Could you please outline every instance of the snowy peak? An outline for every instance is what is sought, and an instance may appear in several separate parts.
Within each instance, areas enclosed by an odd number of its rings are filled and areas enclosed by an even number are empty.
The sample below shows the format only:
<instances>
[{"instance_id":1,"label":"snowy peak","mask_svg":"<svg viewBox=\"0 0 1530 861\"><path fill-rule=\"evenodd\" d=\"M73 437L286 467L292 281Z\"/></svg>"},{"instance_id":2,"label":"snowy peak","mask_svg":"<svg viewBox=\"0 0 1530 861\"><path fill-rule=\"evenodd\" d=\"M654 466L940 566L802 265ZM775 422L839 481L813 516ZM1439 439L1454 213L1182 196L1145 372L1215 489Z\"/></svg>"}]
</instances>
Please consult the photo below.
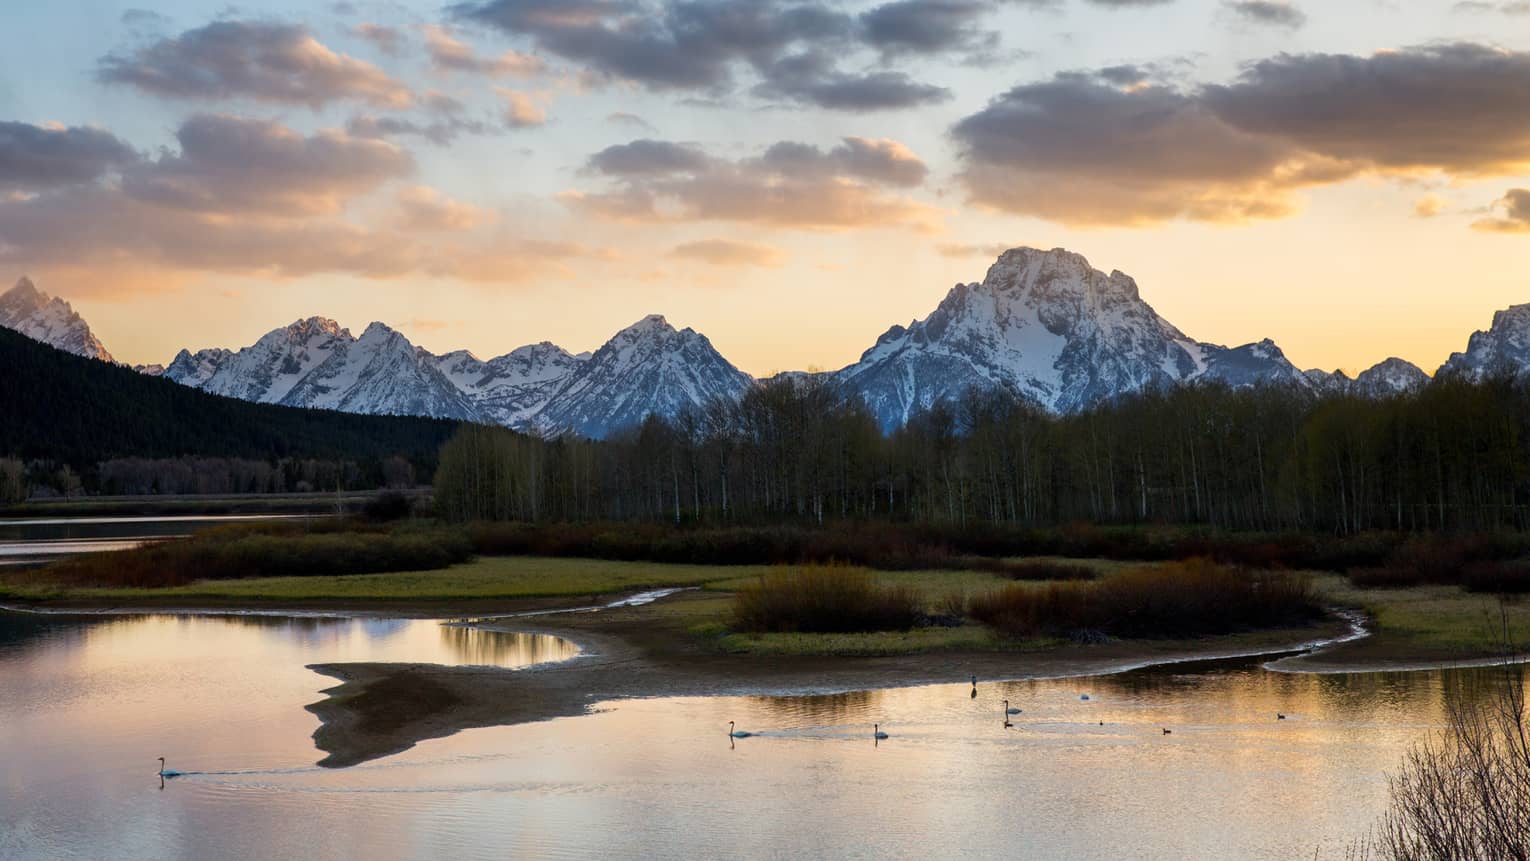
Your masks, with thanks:
<instances>
[{"instance_id":1,"label":"snowy peak","mask_svg":"<svg viewBox=\"0 0 1530 861\"><path fill-rule=\"evenodd\" d=\"M716 398L738 398L754 381L722 357L706 337L690 329L677 330L660 315L651 315L618 332L587 359L575 357L577 368L532 421L540 428L602 438L624 428L636 426L650 415L673 416L688 408L701 406Z\"/></svg>"},{"instance_id":2,"label":"snowy peak","mask_svg":"<svg viewBox=\"0 0 1530 861\"><path fill-rule=\"evenodd\" d=\"M891 328L856 363L836 373L837 380L865 398L885 430L900 426L914 413L944 399L955 399L972 388L998 388L1017 393L1054 412L1072 412L1125 393L1198 379L1217 379L1238 386L1278 379L1306 386L1305 379L1270 342L1232 349L1192 341L1142 300L1136 281L1118 270L1107 274L1092 267L1084 256L1061 249L1018 248L1003 252L980 283L955 285L927 319Z\"/></svg>"},{"instance_id":3,"label":"snowy peak","mask_svg":"<svg viewBox=\"0 0 1530 861\"><path fill-rule=\"evenodd\" d=\"M1429 383L1429 375L1413 363L1396 357L1389 357L1357 375L1353 384L1353 391L1362 397L1381 398L1415 392Z\"/></svg>"},{"instance_id":4,"label":"snowy peak","mask_svg":"<svg viewBox=\"0 0 1530 861\"><path fill-rule=\"evenodd\" d=\"M91 331L84 319L65 301L38 290L29 277L21 276L13 287L0 296L0 325L69 353L112 363L113 358Z\"/></svg>"},{"instance_id":5,"label":"snowy peak","mask_svg":"<svg viewBox=\"0 0 1530 861\"><path fill-rule=\"evenodd\" d=\"M1530 372L1530 304L1519 304L1494 313L1491 327L1485 331L1477 331L1470 336L1465 352L1454 353L1439 370L1440 374L1458 375L1476 381L1502 372L1518 376Z\"/></svg>"}]
</instances>

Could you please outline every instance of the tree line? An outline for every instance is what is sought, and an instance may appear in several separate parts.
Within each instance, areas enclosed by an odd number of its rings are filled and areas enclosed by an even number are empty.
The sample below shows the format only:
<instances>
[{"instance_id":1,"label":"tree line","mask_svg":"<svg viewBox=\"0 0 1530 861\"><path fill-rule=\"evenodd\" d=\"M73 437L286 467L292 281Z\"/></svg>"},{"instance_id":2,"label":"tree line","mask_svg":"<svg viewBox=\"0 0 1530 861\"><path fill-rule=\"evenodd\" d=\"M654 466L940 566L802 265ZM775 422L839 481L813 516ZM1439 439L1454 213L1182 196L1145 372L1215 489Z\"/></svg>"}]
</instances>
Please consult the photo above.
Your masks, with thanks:
<instances>
[{"instance_id":1,"label":"tree line","mask_svg":"<svg viewBox=\"0 0 1530 861\"><path fill-rule=\"evenodd\" d=\"M253 403L214 395L103 362L71 355L0 327L0 368L5 369L0 391L0 455L10 461L0 469L0 501L31 492L226 492L221 488L264 487L292 491L304 482L319 490L380 487L393 481L401 459L420 480L429 481L439 449L457 427L457 422L426 418L363 415Z\"/></svg>"},{"instance_id":2,"label":"tree line","mask_svg":"<svg viewBox=\"0 0 1530 861\"><path fill-rule=\"evenodd\" d=\"M1381 399L1329 396L1279 387L1237 389L1211 384L1150 391L1123 397L1077 414L1056 416L1006 391L976 390L918 413L902 428L884 436L866 404L818 378L772 381L753 388L737 401L717 401L668 419L656 417L604 441L524 435L497 428L464 425L442 449L435 481L437 510L451 519L551 521L639 520L713 524L870 519L969 525L1043 526L1075 522L1203 524L1231 530L1320 530L1344 535L1369 530L1476 530L1530 527L1530 387L1508 375L1479 382L1441 378L1417 392Z\"/></svg>"}]
</instances>

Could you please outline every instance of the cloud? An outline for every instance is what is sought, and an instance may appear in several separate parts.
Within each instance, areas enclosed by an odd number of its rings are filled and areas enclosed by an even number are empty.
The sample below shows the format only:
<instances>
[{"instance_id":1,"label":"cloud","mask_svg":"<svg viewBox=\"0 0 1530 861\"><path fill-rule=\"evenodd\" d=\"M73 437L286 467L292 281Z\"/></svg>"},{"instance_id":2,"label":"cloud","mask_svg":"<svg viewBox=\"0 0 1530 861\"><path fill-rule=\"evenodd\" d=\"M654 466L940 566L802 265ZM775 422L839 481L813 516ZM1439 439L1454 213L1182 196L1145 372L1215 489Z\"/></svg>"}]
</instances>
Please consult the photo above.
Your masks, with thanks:
<instances>
[{"instance_id":1,"label":"cloud","mask_svg":"<svg viewBox=\"0 0 1530 861\"><path fill-rule=\"evenodd\" d=\"M1307 18L1304 12L1284 0L1229 0L1224 7L1242 20L1250 23L1298 29L1305 25Z\"/></svg>"},{"instance_id":2,"label":"cloud","mask_svg":"<svg viewBox=\"0 0 1530 861\"><path fill-rule=\"evenodd\" d=\"M1294 191L1362 175L1406 178L1435 172L1465 178L1519 173L1530 167L1530 55L1462 42L1402 49L1364 57L1327 54L1285 54L1250 65L1231 83L1188 88L1147 81L1121 85L1103 75L1061 74L1048 81L1017 86L952 127L962 161L961 177L974 201L996 209L1077 224L1145 224L1175 218L1228 222L1285 216L1295 208Z\"/></svg>"},{"instance_id":3,"label":"cloud","mask_svg":"<svg viewBox=\"0 0 1530 861\"><path fill-rule=\"evenodd\" d=\"M127 55L110 54L100 59L96 77L103 83L128 85L158 97L196 100L247 98L267 102L305 105L315 109L332 102L353 99L388 108L405 108L413 101L409 89L369 63L329 50L301 26L276 23L228 20L215 22L172 38L162 38Z\"/></svg>"},{"instance_id":4,"label":"cloud","mask_svg":"<svg viewBox=\"0 0 1530 861\"><path fill-rule=\"evenodd\" d=\"M945 257L956 258L978 257L992 259L996 259L1006 251L1016 246L1012 244L997 243L987 244L940 243L935 246L938 253Z\"/></svg>"},{"instance_id":5,"label":"cloud","mask_svg":"<svg viewBox=\"0 0 1530 861\"><path fill-rule=\"evenodd\" d=\"M496 92L505 103L504 117L506 125L512 128L527 128L540 126L546 123L547 118L546 111L532 94L507 88L496 88Z\"/></svg>"},{"instance_id":6,"label":"cloud","mask_svg":"<svg viewBox=\"0 0 1530 861\"><path fill-rule=\"evenodd\" d=\"M480 58L473 47L455 38L449 30L437 25L424 25L427 52L433 67L439 71L451 71L483 74L491 76L532 77L545 71L545 63L535 56L509 50L494 58Z\"/></svg>"},{"instance_id":7,"label":"cloud","mask_svg":"<svg viewBox=\"0 0 1530 861\"><path fill-rule=\"evenodd\" d=\"M1231 127L1191 96L1162 85L1145 85L1125 90L1079 75L1060 75L1048 82L1017 86L953 128L964 165L961 177L974 201L992 208L1077 224L1137 224L1179 217L1216 221L1234 221L1284 214L1290 206L1279 178L1298 181L1305 170L1292 146Z\"/></svg>"},{"instance_id":8,"label":"cloud","mask_svg":"<svg viewBox=\"0 0 1530 861\"><path fill-rule=\"evenodd\" d=\"M413 186L400 190L395 197L396 212L394 216L394 223L399 229L414 232L462 232L472 230L493 220L493 213L479 207L454 200L438 190L427 186Z\"/></svg>"},{"instance_id":9,"label":"cloud","mask_svg":"<svg viewBox=\"0 0 1530 861\"><path fill-rule=\"evenodd\" d=\"M131 166L122 173L121 188L126 196L161 207L220 214L321 214L338 212L349 198L368 192L388 181L408 175L414 168L413 158L402 149L383 141L360 138L335 130L322 130L308 137L273 121L218 115L196 115L186 121L176 133L181 152Z\"/></svg>"},{"instance_id":10,"label":"cloud","mask_svg":"<svg viewBox=\"0 0 1530 861\"><path fill-rule=\"evenodd\" d=\"M1419 218L1433 218L1443 213L1446 207L1446 202L1435 194L1428 194L1414 202L1414 215Z\"/></svg>"},{"instance_id":11,"label":"cloud","mask_svg":"<svg viewBox=\"0 0 1530 861\"><path fill-rule=\"evenodd\" d=\"M639 128L648 131L655 131L654 127L640 116L629 112L613 112L607 116L607 122L617 125Z\"/></svg>"},{"instance_id":12,"label":"cloud","mask_svg":"<svg viewBox=\"0 0 1530 861\"><path fill-rule=\"evenodd\" d=\"M668 255L674 258L699 262L711 265L735 267L742 266L775 267L782 265L786 260L786 252L772 246L725 239L709 239L682 244L672 249Z\"/></svg>"},{"instance_id":13,"label":"cloud","mask_svg":"<svg viewBox=\"0 0 1530 861\"><path fill-rule=\"evenodd\" d=\"M396 28L369 22L363 22L354 27L353 32L358 36L372 43L385 54L396 57L402 54L404 39L403 33Z\"/></svg>"},{"instance_id":14,"label":"cloud","mask_svg":"<svg viewBox=\"0 0 1530 861\"><path fill-rule=\"evenodd\" d=\"M838 110L865 111L910 107L949 99L946 89L918 82L896 70L846 71L838 65L845 54L860 50L903 53L964 49L979 35L966 24L944 25L941 34L919 34L914 23L941 24L942 17L925 7L954 10L972 5L961 0L908 0L871 10L863 20L823 0L659 0L478 0L449 7L453 16L531 39L539 51L579 64L595 77L633 82L656 91L693 91L715 96L733 89L741 72L750 71L756 79L751 91L760 97Z\"/></svg>"},{"instance_id":15,"label":"cloud","mask_svg":"<svg viewBox=\"0 0 1530 861\"><path fill-rule=\"evenodd\" d=\"M1530 53L1509 51L1468 43L1452 43L1378 53L1369 57L1325 54L1284 55L1254 64L1232 85L1208 87L1202 98L1223 118L1249 132L1283 139L1324 155L1397 170L1434 169L1465 175L1513 171L1530 164Z\"/></svg>"},{"instance_id":16,"label":"cloud","mask_svg":"<svg viewBox=\"0 0 1530 861\"><path fill-rule=\"evenodd\" d=\"M845 137L841 145L827 152L810 145L791 142L780 142L771 146L760 159L762 165L783 175L826 177L841 175L871 180L894 186L910 187L922 184L928 173L926 165L906 146L892 139L872 140L856 137Z\"/></svg>"},{"instance_id":17,"label":"cloud","mask_svg":"<svg viewBox=\"0 0 1530 861\"><path fill-rule=\"evenodd\" d=\"M836 230L869 227L904 227L920 230L935 230L940 219L937 210L909 198L887 192L889 188L908 188L923 178L924 165L898 142L847 138L841 146L829 151L794 142L778 142L758 157L733 160L713 156L691 145L645 139L606 148L589 158L584 173L608 179L609 188L596 192L572 191L563 196L569 205L609 218L634 221L729 221L798 229Z\"/></svg>"},{"instance_id":18,"label":"cloud","mask_svg":"<svg viewBox=\"0 0 1530 861\"><path fill-rule=\"evenodd\" d=\"M132 148L109 132L90 127L38 126L20 122L0 121L0 191L34 191L94 181L107 173L137 161L139 157Z\"/></svg>"},{"instance_id":19,"label":"cloud","mask_svg":"<svg viewBox=\"0 0 1530 861\"><path fill-rule=\"evenodd\" d=\"M982 0L894 0L864 12L859 20L865 42L888 55L909 54L936 54L954 51L990 50L998 43L998 34L975 26L975 22L993 10L991 4Z\"/></svg>"},{"instance_id":20,"label":"cloud","mask_svg":"<svg viewBox=\"0 0 1530 861\"><path fill-rule=\"evenodd\" d=\"M1505 233L1530 233L1530 189L1515 188L1507 191L1505 195L1492 205L1495 216L1472 223L1473 228L1481 231Z\"/></svg>"},{"instance_id":21,"label":"cloud","mask_svg":"<svg viewBox=\"0 0 1530 861\"><path fill-rule=\"evenodd\" d=\"M1483 0L1463 0L1452 7L1453 11L1469 13L1498 13L1510 15L1530 15L1530 0L1503 0L1503 2L1483 2Z\"/></svg>"},{"instance_id":22,"label":"cloud","mask_svg":"<svg viewBox=\"0 0 1530 861\"><path fill-rule=\"evenodd\" d=\"M439 145L447 144L462 135L481 135L490 134L502 129L502 125L468 117L465 104L450 96L436 91L428 91L421 101L428 118L419 120L391 116L357 115L347 122L346 130L351 136L369 138L420 137Z\"/></svg>"}]
</instances>

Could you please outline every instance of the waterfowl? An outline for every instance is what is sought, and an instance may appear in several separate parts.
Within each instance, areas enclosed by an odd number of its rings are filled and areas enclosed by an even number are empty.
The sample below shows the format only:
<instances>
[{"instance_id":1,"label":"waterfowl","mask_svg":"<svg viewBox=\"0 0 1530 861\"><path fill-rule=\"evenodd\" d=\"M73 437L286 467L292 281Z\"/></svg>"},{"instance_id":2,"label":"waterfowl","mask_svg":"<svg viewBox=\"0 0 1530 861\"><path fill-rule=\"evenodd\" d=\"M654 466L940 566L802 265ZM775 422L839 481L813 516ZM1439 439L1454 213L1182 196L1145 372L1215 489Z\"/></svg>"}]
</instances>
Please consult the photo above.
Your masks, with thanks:
<instances>
[{"instance_id":1,"label":"waterfowl","mask_svg":"<svg viewBox=\"0 0 1530 861\"><path fill-rule=\"evenodd\" d=\"M970 697L975 699L977 696L977 678L974 674L971 678L972 687L971 690Z\"/></svg>"},{"instance_id":2,"label":"waterfowl","mask_svg":"<svg viewBox=\"0 0 1530 861\"><path fill-rule=\"evenodd\" d=\"M1165 735L1171 734L1172 732L1171 730L1167 728L1163 728L1162 730L1162 734Z\"/></svg>"},{"instance_id":3,"label":"waterfowl","mask_svg":"<svg viewBox=\"0 0 1530 861\"><path fill-rule=\"evenodd\" d=\"M172 778L182 776L184 773L180 771L165 768L166 762L164 757L159 757L160 767L157 774L163 778Z\"/></svg>"},{"instance_id":4,"label":"waterfowl","mask_svg":"<svg viewBox=\"0 0 1530 861\"><path fill-rule=\"evenodd\" d=\"M729 721L729 731L728 735L732 738L746 738L751 737L755 734L753 732L736 730L734 721Z\"/></svg>"},{"instance_id":5,"label":"waterfowl","mask_svg":"<svg viewBox=\"0 0 1530 861\"><path fill-rule=\"evenodd\" d=\"M1282 713L1277 713L1277 720L1286 720L1287 716Z\"/></svg>"},{"instance_id":6,"label":"waterfowl","mask_svg":"<svg viewBox=\"0 0 1530 861\"><path fill-rule=\"evenodd\" d=\"M1091 699L1090 695L1086 693L1080 695L1080 701L1088 701Z\"/></svg>"},{"instance_id":7,"label":"waterfowl","mask_svg":"<svg viewBox=\"0 0 1530 861\"><path fill-rule=\"evenodd\" d=\"M881 740L886 739L889 737L887 733L880 731L878 724L874 724L874 730L873 735L874 739Z\"/></svg>"},{"instance_id":8,"label":"waterfowl","mask_svg":"<svg viewBox=\"0 0 1530 861\"><path fill-rule=\"evenodd\" d=\"M1022 709L1018 708L1010 707L1008 699L1004 703L1005 709L1005 713L1009 715L1013 715L1022 713Z\"/></svg>"}]
</instances>

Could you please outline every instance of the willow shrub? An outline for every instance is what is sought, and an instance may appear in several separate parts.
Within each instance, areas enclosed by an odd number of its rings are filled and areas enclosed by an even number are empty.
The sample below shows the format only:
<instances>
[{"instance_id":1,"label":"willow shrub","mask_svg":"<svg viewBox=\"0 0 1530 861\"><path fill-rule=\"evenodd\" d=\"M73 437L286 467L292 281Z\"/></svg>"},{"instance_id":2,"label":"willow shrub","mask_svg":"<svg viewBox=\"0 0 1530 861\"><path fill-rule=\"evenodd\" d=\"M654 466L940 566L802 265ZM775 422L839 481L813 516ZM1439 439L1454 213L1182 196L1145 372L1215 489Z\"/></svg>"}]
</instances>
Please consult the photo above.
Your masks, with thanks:
<instances>
[{"instance_id":1,"label":"willow shrub","mask_svg":"<svg viewBox=\"0 0 1530 861\"><path fill-rule=\"evenodd\" d=\"M834 633L908 630L925 621L921 597L914 588L880 586L869 571L837 565L810 565L767 574L736 593L733 606L734 624L740 630L759 633L772 632Z\"/></svg>"},{"instance_id":2,"label":"willow shrub","mask_svg":"<svg viewBox=\"0 0 1530 861\"><path fill-rule=\"evenodd\" d=\"M1064 635L1095 632L1118 637L1169 638L1201 636L1305 623L1323 615L1309 576L1298 572L1245 570L1199 558L1134 569L1097 581L1050 583L1043 586L1011 585L970 599L968 611L972 617L1009 636Z\"/></svg>"}]
</instances>

